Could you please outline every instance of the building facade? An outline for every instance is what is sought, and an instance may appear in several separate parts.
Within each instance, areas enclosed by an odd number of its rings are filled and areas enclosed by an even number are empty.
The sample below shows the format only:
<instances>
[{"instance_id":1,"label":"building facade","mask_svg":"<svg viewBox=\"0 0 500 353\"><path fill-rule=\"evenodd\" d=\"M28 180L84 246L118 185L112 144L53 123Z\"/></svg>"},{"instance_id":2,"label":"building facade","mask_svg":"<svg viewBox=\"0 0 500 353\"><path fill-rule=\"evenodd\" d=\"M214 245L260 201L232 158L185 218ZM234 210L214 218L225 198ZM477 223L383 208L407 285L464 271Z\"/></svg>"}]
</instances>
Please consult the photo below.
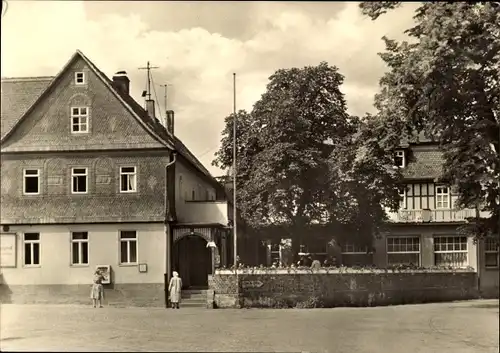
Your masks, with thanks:
<instances>
[{"instance_id":1,"label":"building facade","mask_svg":"<svg viewBox=\"0 0 500 353\"><path fill-rule=\"evenodd\" d=\"M443 161L442 153L436 144L420 135L417 142L407 143L394 153L396 166L402 169L404 184L401 190L401 199L399 212L386 211L389 217L388 231L374 241L372 250L349 242L348 233L336 239L335 235L318 234L317 238L313 229L309 232L311 236L305 237L308 241L300 247L302 252L310 254L322 261L327 258L335 257L338 263L346 266L373 265L380 268L402 265L411 265L422 267L444 266L450 268L473 268L478 272L480 291L484 297L499 297L499 255L498 246L492 239L482 240L476 243L472 237L467 237L460 234L458 228L465 223L467 218L476 216L476 209L455 209L455 202L458 196L454 187L437 183L442 171ZM242 240L241 255L250 264L267 264L279 263L282 259L282 241L278 238L271 239L265 236L254 243L242 245L249 239ZM338 241L331 243L332 237ZM480 216L489 216L480 212ZM252 249L250 253L244 249Z\"/></svg>"},{"instance_id":2,"label":"building facade","mask_svg":"<svg viewBox=\"0 0 500 353\"><path fill-rule=\"evenodd\" d=\"M93 273L98 266L108 272L107 292L115 302L143 301L145 305L161 305L165 299L165 284L174 269L181 273L186 287L207 286L207 275L227 259L226 244L229 238L226 201L220 198L220 185L187 148L174 134L174 113L168 110L166 126L159 122L154 111L154 101L147 100L144 108L129 95L130 83L125 72L118 72L111 80L82 53L77 51L56 77L14 78L2 79L1 146L1 237L1 302L44 300L52 293L69 301L87 301Z\"/></svg>"}]
</instances>

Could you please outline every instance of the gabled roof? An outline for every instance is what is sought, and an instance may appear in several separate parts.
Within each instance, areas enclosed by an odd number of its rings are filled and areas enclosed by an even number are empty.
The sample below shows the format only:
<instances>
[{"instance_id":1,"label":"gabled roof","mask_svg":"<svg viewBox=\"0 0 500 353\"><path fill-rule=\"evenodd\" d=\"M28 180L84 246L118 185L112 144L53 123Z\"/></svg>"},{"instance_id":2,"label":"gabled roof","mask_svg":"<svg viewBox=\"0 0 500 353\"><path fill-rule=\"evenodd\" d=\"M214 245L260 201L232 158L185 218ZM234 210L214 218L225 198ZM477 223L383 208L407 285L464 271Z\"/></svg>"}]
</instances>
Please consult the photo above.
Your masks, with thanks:
<instances>
[{"instance_id":1,"label":"gabled roof","mask_svg":"<svg viewBox=\"0 0 500 353\"><path fill-rule=\"evenodd\" d=\"M10 78L2 79L2 88L1 143L16 129L23 119L50 90L55 86L59 79L75 60L79 57L85 61L86 63L111 91L124 105L146 130L152 134L155 138L166 146L174 149L185 159L210 180L215 186L221 186L202 164L177 137L171 135L159 121L158 119L151 119L145 109L140 105L129 95L123 93L115 88L112 81L91 61L78 49L68 62L58 74L54 77Z\"/></svg>"},{"instance_id":2,"label":"gabled roof","mask_svg":"<svg viewBox=\"0 0 500 353\"><path fill-rule=\"evenodd\" d=\"M27 77L23 78L1 78L1 111L0 120L1 124L0 129L0 139L3 139L10 132L20 119L28 110L46 89L54 78L55 77Z\"/></svg>"}]
</instances>

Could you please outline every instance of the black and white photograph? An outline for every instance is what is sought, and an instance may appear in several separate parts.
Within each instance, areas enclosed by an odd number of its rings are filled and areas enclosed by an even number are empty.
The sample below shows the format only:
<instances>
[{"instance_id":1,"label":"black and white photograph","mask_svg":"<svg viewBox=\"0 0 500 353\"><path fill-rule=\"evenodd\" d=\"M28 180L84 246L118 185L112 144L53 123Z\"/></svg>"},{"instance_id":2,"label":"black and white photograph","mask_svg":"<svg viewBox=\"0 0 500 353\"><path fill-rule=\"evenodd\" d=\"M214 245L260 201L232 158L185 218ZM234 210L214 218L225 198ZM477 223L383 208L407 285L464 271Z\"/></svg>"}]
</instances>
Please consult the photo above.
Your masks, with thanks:
<instances>
[{"instance_id":1,"label":"black and white photograph","mask_svg":"<svg viewBox=\"0 0 500 353\"><path fill-rule=\"evenodd\" d=\"M499 353L500 213L500 2L294 1L183 1L1 0L0 231L0 351L101 352Z\"/></svg>"}]
</instances>

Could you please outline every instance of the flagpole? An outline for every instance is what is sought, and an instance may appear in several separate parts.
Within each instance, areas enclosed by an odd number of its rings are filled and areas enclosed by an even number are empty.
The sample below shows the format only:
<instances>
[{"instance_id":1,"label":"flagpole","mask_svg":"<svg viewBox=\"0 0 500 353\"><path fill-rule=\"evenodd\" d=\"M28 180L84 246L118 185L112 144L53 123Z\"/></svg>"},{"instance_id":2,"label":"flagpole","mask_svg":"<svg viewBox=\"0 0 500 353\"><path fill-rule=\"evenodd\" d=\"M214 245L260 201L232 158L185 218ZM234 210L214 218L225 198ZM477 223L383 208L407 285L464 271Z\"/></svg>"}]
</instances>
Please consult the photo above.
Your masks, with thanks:
<instances>
[{"instance_id":1,"label":"flagpole","mask_svg":"<svg viewBox=\"0 0 500 353\"><path fill-rule=\"evenodd\" d=\"M233 239L234 263L235 269L238 265L237 254L237 222L236 193L236 177L237 173L236 158L236 112L236 73L233 73Z\"/></svg>"}]
</instances>

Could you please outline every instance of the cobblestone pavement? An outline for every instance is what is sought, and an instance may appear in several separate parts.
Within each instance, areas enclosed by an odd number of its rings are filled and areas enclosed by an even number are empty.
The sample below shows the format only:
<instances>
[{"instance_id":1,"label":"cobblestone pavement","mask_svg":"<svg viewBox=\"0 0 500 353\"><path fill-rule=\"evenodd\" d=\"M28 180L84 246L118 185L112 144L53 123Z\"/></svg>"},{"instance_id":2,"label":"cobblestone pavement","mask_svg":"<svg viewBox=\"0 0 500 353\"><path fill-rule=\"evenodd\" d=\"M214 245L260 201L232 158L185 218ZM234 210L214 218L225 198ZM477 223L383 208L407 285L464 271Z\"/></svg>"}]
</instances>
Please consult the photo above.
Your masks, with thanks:
<instances>
[{"instance_id":1,"label":"cobblestone pavement","mask_svg":"<svg viewBox=\"0 0 500 353\"><path fill-rule=\"evenodd\" d=\"M368 308L302 309L276 310L214 310L191 308L176 310L136 308L110 308L94 309L90 307L63 305L1 305L0 351L9 351L175 351L248 351L314 352L421 353L499 353L498 300L485 300L465 302Z\"/></svg>"}]
</instances>

